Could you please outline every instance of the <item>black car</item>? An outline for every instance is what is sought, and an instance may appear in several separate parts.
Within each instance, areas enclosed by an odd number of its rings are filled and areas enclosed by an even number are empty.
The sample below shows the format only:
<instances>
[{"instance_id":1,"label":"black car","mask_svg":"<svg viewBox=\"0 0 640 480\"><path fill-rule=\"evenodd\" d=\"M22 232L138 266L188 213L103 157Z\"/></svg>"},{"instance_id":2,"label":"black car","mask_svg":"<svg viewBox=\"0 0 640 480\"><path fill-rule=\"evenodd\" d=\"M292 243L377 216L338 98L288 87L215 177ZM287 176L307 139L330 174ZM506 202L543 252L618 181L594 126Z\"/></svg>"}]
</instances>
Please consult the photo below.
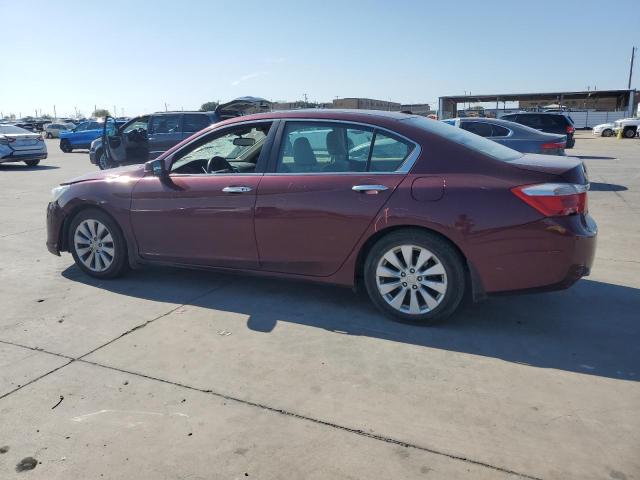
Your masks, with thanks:
<instances>
[{"instance_id":1,"label":"black car","mask_svg":"<svg viewBox=\"0 0 640 480\"><path fill-rule=\"evenodd\" d=\"M566 148L572 148L575 144L574 134L575 128L572 120L570 116L561 113L539 112L528 112L522 113L507 114L499 118L506 120L522 124L546 133L561 134L567 136Z\"/></svg>"},{"instance_id":2,"label":"black car","mask_svg":"<svg viewBox=\"0 0 640 480\"><path fill-rule=\"evenodd\" d=\"M105 121L103 136L93 141L90 147L90 161L102 169L115 167L128 164L142 163L155 158L184 139L209 126L222 120L249 113L256 113L270 110L270 102L261 98L253 97L241 97L225 104L219 105L215 111L209 112L159 112L133 118L120 126L113 127L115 120L109 116ZM104 137L108 139L108 148L104 148Z\"/></svg>"}]
</instances>

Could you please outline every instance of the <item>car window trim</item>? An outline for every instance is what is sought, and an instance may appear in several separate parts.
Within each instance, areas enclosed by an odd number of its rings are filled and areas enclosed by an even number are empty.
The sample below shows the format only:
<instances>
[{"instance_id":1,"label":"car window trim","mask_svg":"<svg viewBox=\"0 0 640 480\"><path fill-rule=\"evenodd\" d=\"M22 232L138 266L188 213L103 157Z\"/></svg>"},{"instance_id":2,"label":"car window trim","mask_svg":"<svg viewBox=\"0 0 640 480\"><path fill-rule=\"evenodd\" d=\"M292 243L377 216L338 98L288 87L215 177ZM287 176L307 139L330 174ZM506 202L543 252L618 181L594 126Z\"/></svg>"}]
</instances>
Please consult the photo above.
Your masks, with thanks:
<instances>
[{"instance_id":1,"label":"car window trim","mask_svg":"<svg viewBox=\"0 0 640 480\"><path fill-rule=\"evenodd\" d=\"M373 124L355 121L330 119L300 118L281 118L280 125L272 148L268 166L265 175L285 175L289 176L294 175L298 176L313 175L357 175L361 176L366 175L405 175L409 173L415 164L420 155L422 150L419 143L407 137L392 130ZM337 123L346 125L345 129L350 125L366 127L373 130L374 138L376 131L386 132L389 136L398 138L411 143L414 147L411 152L397 170L390 172L373 172L369 171L357 172L276 172L278 157L283 139L285 127L288 122L317 123ZM371 143L370 150L370 156L373 149L373 143Z\"/></svg>"},{"instance_id":2,"label":"car window trim","mask_svg":"<svg viewBox=\"0 0 640 480\"><path fill-rule=\"evenodd\" d=\"M280 122L278 118L261 120L246 121L229 124L210 130L195 138L191 141L165 159L165 165L170 177L192 177L225 176L260 176L264 175L270 154L275 134ZM229 130L242 125L253 125L262 123L271 123L272 125L262 148L258 159L256 163L256 171L254 172L207 173L174 173L170 171L171 167L174 162L174 157L182 150L201 140L205 137Z\"/></svg>"}]
</instances>

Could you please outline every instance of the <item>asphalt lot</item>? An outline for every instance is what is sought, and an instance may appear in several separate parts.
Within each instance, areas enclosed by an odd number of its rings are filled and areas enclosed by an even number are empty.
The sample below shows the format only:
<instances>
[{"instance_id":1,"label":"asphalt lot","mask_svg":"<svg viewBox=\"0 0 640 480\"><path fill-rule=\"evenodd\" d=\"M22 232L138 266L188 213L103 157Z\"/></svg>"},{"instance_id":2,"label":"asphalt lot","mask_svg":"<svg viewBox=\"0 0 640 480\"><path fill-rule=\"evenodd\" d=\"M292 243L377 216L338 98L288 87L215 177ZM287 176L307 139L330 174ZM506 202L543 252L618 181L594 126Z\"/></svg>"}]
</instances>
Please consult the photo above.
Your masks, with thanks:
<instances>
[{"instance_id":1,"label":"asphalt lot","mask_svg":"<svg viewBox=\"0 0 640 480\"><path fill-rule=\"evenodd\" d=\"M0 164L0 478L83 479L332 479L337 478L516 479L640 479L640 140L601 139L581 131L571 154L583 157L591 176L590 209L600 228L597 258L592 275L565 292L494 298L464 309L446 324L430 329L394 323L379 315L364 296L339 288L197 271L156 268L134 271L121 280L98 282L83 275L67 253L60 258L50 255L45 248L45 209L53 185L92 169L86 152L61 153L55 140L48 140L49 158L36 169ZM18 472L17 465L27 457L37 459L35 469Z\"/></svg>"}]
</instances>

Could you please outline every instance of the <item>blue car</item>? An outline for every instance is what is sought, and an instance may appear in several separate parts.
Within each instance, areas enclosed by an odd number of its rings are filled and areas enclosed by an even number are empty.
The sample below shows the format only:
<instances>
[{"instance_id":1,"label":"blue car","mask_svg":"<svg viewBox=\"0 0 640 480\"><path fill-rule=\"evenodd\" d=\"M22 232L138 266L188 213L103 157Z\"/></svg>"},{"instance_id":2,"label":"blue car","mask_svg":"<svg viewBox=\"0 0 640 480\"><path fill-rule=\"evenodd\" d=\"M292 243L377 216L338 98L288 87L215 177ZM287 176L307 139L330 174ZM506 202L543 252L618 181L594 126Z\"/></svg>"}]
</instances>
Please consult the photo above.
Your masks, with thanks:
<instances>
[{"instance_id":1,"label":"blue car","mask_svg":"<svg viewBox=\"0 0 640 480\"><path fill-rule=\"evenodd\" d=\"M103 131L103 123L95 121L89 121L87 122L81 123L71 130L60 132L60 147L62 151L66 153L71 152L75 149L88 149L92 141L101 136Z\"/></svg>"}]
</instances>

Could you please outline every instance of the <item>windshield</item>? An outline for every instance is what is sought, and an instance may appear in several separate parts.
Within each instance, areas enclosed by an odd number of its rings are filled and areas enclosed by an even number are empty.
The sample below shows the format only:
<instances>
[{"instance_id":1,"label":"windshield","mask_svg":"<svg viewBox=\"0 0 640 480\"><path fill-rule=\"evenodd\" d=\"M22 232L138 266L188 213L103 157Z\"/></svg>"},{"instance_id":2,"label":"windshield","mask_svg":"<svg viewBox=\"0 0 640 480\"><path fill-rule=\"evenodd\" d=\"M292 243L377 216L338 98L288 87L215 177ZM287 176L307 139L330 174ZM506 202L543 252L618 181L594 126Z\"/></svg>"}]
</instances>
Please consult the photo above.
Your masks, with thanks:
<instances>
[{"instance_id":1,"label":"windshield","mask_svg":"<svg viewBox=\"0 0 640 480\"><path fill-rule=\"evenodd\" d=\"M415 116L403 121L408 122L431 133L444 137L450 140L463 145L468 148L498 160L508 162L521 157L522 153L504 146L498 143L467 131L439 121L421 117Z\"/></svg>"},{"instance_id":2,"label":"windshield","mask_svg":"<svg viewBox=\"0 0 640 480\"><path fill-rule=\"evenodd\" d=\"M30 134L31 132L22 128L11 125L3 125L1 126L0 127L0 134Z\"/></svg>"}]
</instances>

